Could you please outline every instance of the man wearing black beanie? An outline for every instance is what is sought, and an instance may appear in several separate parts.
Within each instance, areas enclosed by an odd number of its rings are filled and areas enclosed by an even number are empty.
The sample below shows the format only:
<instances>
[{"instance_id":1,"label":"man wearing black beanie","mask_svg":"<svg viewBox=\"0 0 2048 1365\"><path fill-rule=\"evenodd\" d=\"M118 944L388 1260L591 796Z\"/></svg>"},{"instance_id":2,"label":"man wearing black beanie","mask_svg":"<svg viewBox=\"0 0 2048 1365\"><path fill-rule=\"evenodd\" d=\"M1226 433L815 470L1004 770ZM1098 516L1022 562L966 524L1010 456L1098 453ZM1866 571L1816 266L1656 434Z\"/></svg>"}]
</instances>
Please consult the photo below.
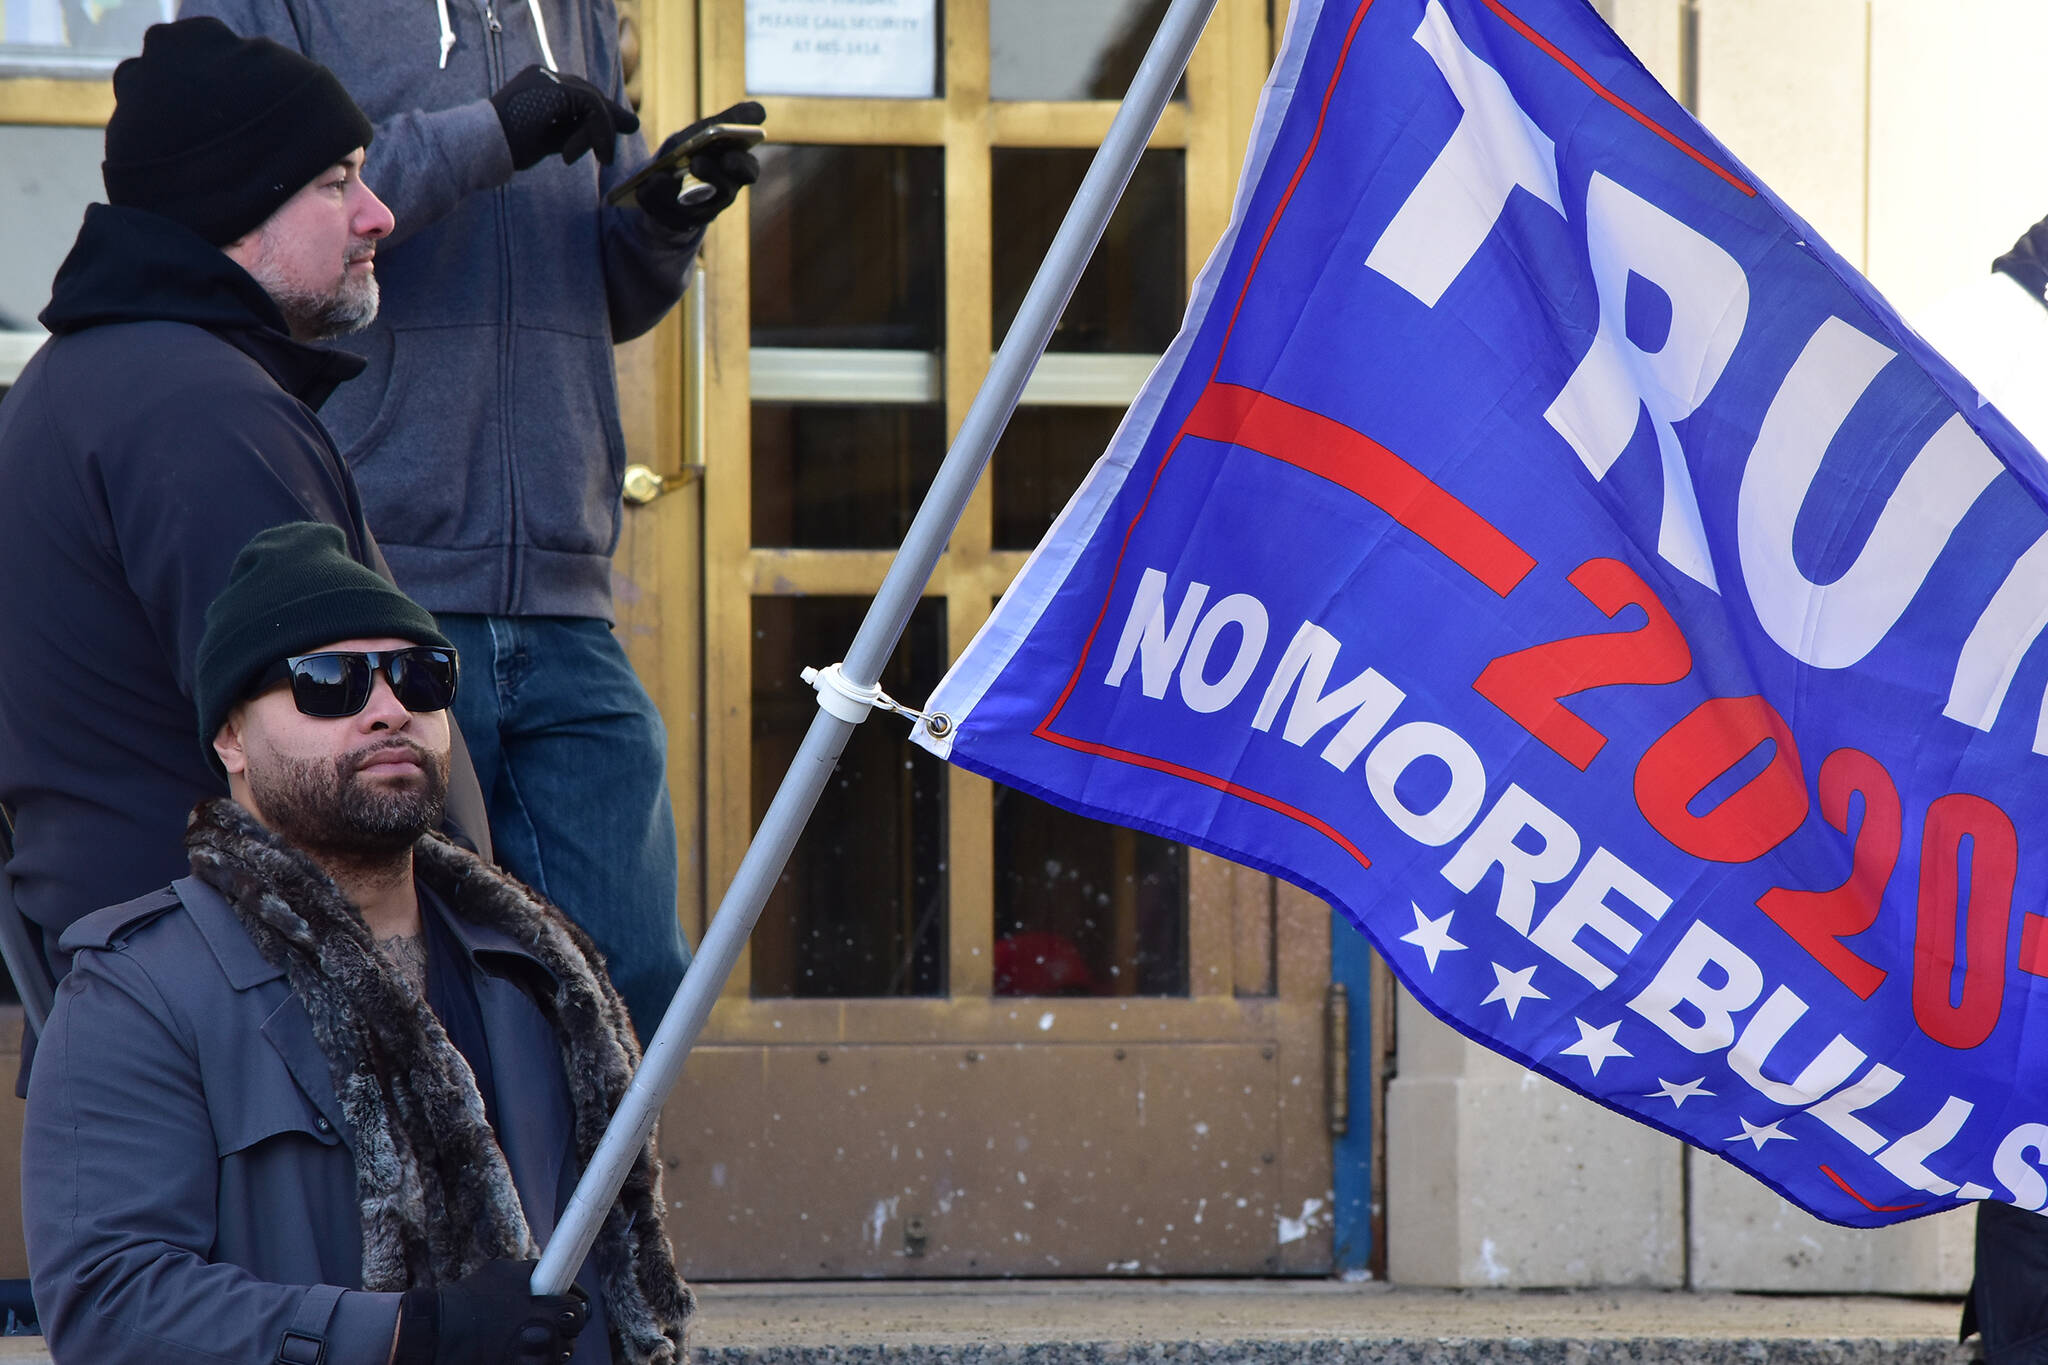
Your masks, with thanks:
<instances>
[{"instance_id":1,"label":"man wearing black beanie","mask_svg":"<svg viewBox=\"0 0 2048 1365\"><path fill-rule=\"evenodd\" d=\"M217 20L198 19L150 27L140 56L121 63L114 76L116 107L107 124L104 176L110 204L149 211L183 225L215 246L226 246L251 232L322 172L367 147L374 133L370 124L329 70L272 41L239 38ZM386 214L376 237L391 230Z\"/></svg>"},{"instance_id":2,"label":"man wearing black beanie","mask_svg":"<svg viewBox=\"0 0 2048 1365\"><path fill-rule=\"evenodd\" d=\"M665 724L613 632L612 555L620 535L625 451L612 347L649 331L677 300L709 225L760 173L741 125L763 122L763 106L747 100L669 135L665 149L695 146L688 199L677 171L651 174L637 115L627 106L618 9L608 0L181 0L180 14L212 14L243 34L265 34L330 67L377 126L367 172L396 208L400 230L379 252L384 307L371 327L341 343L368 362L363 378L338 395L326 418L360 476L369 519L403 585L478 664L457 709L482 777L503 866L561 903L602 946L642 1033L655 1027L683 976L688 954L677 925L678 845L668 790Z\"/></svg>"},{"instance_id":3,"label":"man wearing black beanie","mask_svg":"<svg viewBox=\"0 0 2048 1365\"><path fill-rule=\"evenodd\" d=\"M374 251L394 220L358 174L372 126L327 69L271 41L240 38L216 20L196 19L149 28L141 54L118 67L103 170L110 203L91 205L41 320L52 334L0 406L0 604L0 800L14 821L15 851L5 870L18 909L39 928L53 969L61 930L92 909L130 899L180 872L185 811L226 786L192 742L190 718L205 607L224 582L237 549L263 528L312 518L340 528L349 557L390 577L367 527L354 479L315 411L363 361L310 343L366 324L377 310ZM465 754L457 763L453 822L487 846L480 798Z\"/></svg>"}]
</instances>

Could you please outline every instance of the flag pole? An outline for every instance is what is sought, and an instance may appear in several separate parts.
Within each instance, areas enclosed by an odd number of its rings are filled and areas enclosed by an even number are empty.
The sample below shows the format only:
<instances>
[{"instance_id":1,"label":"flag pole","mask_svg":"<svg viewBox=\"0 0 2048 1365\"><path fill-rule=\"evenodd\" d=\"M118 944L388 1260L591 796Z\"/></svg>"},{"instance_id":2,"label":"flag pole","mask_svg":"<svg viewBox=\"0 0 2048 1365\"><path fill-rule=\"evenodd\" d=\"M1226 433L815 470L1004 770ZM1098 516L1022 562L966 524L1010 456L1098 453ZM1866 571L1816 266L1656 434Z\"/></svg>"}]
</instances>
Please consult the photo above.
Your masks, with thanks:
<instances>
[{"instance_id":1,"label":"flag pole","mask_svg":"<svg viewBox=\"0 0 2048 1365\"><path fill-rule=\"evenodd\" d=\"M642 1060L531 1278L535 1294L562 1293L573 1280L727 979L866 705L845 693L872 693L1059 318L1108 221L1217 1L1173 0L936 477L839 668L847 688L821 688L819 709Z\"/></svg>"}]
</instances>

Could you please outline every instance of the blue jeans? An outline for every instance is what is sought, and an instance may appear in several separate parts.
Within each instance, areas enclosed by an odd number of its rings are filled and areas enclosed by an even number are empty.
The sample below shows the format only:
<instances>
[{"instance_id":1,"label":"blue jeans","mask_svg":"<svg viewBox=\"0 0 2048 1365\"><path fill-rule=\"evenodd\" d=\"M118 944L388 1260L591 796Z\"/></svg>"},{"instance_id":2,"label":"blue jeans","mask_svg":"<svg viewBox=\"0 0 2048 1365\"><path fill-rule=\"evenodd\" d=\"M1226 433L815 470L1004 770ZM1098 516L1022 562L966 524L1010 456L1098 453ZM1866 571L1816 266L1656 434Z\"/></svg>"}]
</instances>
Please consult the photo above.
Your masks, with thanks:
<instances>
[{"instance_id":1,"label":"blue jeans","mask_svg":"<svg viewBox=\"0 0 2048 1365\"><path fill-rule=\"evenodd\" d=\"M503 868L545 896L585 930L601 950L643 1040L653 1035L690 959L677 919L677 845L667 784L664 723L606 622L587 618L487 616L449 613L436 619L461 656L460 684L453 709L465 735L487 803L497 859Z\"/></svg>"}]
</instances>

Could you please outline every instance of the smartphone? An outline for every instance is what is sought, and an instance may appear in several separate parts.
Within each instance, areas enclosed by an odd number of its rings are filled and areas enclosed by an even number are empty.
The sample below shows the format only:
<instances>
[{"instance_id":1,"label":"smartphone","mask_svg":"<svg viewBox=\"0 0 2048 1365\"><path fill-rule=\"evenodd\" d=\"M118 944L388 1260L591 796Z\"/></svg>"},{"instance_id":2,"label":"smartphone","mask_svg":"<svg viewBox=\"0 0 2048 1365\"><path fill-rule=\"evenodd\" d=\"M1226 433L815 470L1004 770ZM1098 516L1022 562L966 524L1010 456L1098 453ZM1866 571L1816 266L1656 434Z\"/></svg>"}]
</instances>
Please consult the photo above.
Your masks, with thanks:
<instances>
[{"instance_id":1,"label":"smartphone","mask_svg":"<svg viewBox=\"0 0 2048 1365\"><path fill-rule=\"evenodd\" d=\"M682 184L677 196L679 202L686 204L698 203L714 194L716 188L688 174L688 164L694 156L719 143L729 143L743 150L752 148L765 140L764 130L760 126L748 124L712 124L657 157L646 166L613 189L607 196L607 203L618 205L630 202L642 184L655 176L680 172Z\"/></svg>"}]
</instances>

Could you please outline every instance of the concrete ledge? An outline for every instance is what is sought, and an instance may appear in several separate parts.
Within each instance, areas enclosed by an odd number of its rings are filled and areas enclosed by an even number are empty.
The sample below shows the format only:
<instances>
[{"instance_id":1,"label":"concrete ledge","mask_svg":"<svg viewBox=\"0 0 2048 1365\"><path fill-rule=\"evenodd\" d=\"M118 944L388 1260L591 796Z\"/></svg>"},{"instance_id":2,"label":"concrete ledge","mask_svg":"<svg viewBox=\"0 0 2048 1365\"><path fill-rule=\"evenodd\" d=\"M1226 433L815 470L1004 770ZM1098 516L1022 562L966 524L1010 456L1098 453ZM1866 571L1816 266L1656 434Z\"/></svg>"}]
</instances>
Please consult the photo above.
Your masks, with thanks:
<instances>
[{"instance_id":1,"label":"concrete ledge","mask_svg":"<svg viewBox=\"0 0 2048 1365\"><path fill-rule=\"evenodd\" d=\"M1702 1365L1962 1365L1971 1355L1953 1341L1959 1306L1953 1301L1862 1296L1782 1296L1643 1291L1520 1292L1415 1290L1323 1281L1037 1282L999 1284L948 1282L810 1285L702 1284L692 1356L698 1365L1158 1365L1462 1365L1511 1361L1523 1365L1638 1365L1666 1361Z\"/></svg>"},{"instance_id":2,"label":"concrete ledge","mask_svg":"<svg viewBox=\"0 0 2048 1365\"><path fill-rule=\"evenodd\" d=\"M1171 1343L1143 1346L1067 1343L1030 1346L841 1346L693 1349L691 1359L699 1365L984 1365L1266 1365L1519 1365L1757 1365L1947 1365L1968 1358L1936 1343L1903 1343L1866 1340L1790 1343L1775 1339L1736 1339L1708 1342L1653 1338L1605 1341L1442 1338L1433 1340Z\"/></svg>"},{"instance_id":3,"label":"concrete ledge","mask_svg":"<svg viewBox=\"0 0 2048 1365\"><path fill-rule=\"evenodd\" d=\"M1079 1282L926 1282L823 1284L699 1284L700 1310L692 1341L694 1365L1396 1365L1951 1365L1964 1365L1972 1353L1952 1342L1959 1309L1954 1301L1866 1296L1811 1296L1635 1291L1534 1292L1417 1290L1324 1281ZM0 1365L51 1365L40 1338L0 1339Z\"/></svg>"}]
</instances>

